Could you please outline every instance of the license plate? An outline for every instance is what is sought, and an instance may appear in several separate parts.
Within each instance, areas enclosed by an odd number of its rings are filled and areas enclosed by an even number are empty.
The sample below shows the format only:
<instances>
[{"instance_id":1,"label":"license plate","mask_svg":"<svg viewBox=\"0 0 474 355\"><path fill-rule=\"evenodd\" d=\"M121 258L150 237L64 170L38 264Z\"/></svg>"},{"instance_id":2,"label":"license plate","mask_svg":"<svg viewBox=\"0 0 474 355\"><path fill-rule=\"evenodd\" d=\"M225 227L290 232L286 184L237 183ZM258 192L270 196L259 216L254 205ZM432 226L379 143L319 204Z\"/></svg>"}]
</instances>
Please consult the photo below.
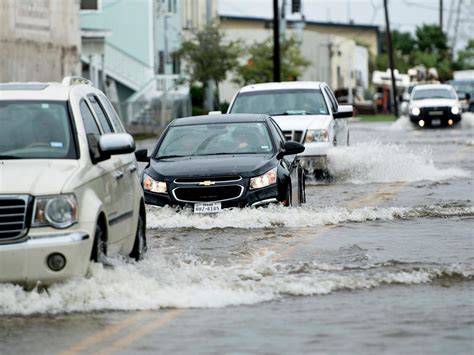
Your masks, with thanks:
<instances>
[{"instance_id":1,"label":"license plate","mask_svg":"<svg viewBox=\"0 0 474 355\"><path fill-rule=\"evenodd\" d=\"M436 126L442 125L441 124L441 120L439 119L434 119L431 121L431 125Z\"/></svg>"},{"instance_id":2,"label":"license plate","mask_svg":"<svg viewBox=\"0 0 474 355\"><path fill-rule=\"evenodd\" d=\"M197 213L217 213L221 211L221 203L196 203L194 206L194 212Z\"/></svg>"},{"instance_id":3,"label":"license plate","mask_svg":"<svg viewBox=\"0 0 474 355\"><path fill-rule=\"evenodd\" d=\"M441 116L443 115L443 111L431 111L430 110L429 115L434 116Z\"/></svg>"}]
</instances>

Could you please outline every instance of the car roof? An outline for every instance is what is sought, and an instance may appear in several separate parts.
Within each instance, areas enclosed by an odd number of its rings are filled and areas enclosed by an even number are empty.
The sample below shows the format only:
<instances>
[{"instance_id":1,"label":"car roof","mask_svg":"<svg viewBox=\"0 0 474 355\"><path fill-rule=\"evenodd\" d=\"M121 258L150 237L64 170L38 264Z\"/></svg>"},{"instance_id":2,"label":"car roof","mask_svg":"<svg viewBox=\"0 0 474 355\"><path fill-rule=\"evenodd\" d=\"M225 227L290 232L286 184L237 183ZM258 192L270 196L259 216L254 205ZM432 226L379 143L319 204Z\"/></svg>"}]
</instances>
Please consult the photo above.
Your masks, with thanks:
<instances>
[{"instance_id":1,"label":"car roof","mask_svg":"<svg viewBox=\"0 0 474 355\"><path fill-rule=\"evenodd\" d=\"M292 81L290 82L275 82L256 84L248 85L240 89L238 93L243 93L259 91L277 90L300 89L320 89L323 82L311 81Z\"/></svg>"},{"instance_id":2,"label":"car roof","mask_svg":"<svg viewBox=\"0 0 474 355\"><path fill-rule=\"evenodd\" d=\"M262 114L215 114L211 115L195 116L190 117L178 118L174 120L170 123L170 126L178 126L193 125L202 124L225 123L255 122L266 122L269 118L269 116Z\"/></svg>"},{"instance_id":3,"label":"car roof","mask_svg":"<svg viewBox=\"0 0 474 355\"><path fill-rule=\"evenodd\" d=\"M68 100L71 90L80 86L86 86L84 85L67 85L59 83L49 82L50 83L38 82L14 82L10 83L0 83L0 100L34 100L57 101L64 101Z\"/></svg>"},{"instance_id":4,"label":"car roof","mask_svg":"<svg viewBox=\"0 0 474 355\"><path fill-rule=\"evenodd\" d=\"M421 85L416 85L413 90L416 91L420 90L435 89L446 89L451 90L454 88L450 85L446 84L423 84Z\"/></svg>"}]
</instances>

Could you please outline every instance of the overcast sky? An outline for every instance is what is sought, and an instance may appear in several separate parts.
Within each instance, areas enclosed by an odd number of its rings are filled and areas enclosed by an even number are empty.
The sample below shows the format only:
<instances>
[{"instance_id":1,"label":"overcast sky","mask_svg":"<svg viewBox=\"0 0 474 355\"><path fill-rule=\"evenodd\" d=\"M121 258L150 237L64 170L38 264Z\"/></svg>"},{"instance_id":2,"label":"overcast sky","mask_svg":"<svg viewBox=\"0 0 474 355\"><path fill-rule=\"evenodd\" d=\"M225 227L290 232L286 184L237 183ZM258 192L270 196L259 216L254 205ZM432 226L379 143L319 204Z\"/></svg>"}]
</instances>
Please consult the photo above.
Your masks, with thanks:
<instances>
[{"instance_id":1,"label":"overcast sky","mask_svg":"<svg viewBox=\"0 0 474 355\"><path fill-rule=\"evenodd\" d=\"M383 4L383 0L303 0L303 11L307 20L327 22L328 21L346 23L350 20L357 24L374 24L384 28L385 24ZM417 25L425 24L439 24L439 0L388 0L390 20L393 29L414 32ZM455 33L458 5L461 2L457 40L457 49L464 47L469 38L474 38L474 0L443 0L444 13L443 17L444 29L451 39ZM219 15L234 15L272 18L272 0L219 0ZM288 5L292 0L287 0Z\"/></svg>"}]
</instances>

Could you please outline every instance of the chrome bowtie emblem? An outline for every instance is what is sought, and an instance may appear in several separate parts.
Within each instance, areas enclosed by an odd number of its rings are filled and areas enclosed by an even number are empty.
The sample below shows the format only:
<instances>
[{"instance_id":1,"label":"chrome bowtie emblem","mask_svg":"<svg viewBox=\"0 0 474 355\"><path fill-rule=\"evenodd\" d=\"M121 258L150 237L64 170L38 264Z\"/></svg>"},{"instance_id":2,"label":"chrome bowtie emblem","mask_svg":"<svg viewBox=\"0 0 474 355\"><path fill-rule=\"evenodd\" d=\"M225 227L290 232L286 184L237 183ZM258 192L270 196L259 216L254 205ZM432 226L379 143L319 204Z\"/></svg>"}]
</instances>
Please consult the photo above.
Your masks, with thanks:
<instances>
[{"instance_id":1,"label":"chrome bowtie emblem","mask_svg":"<svg viewBox=\"0 0 474 355\"><path fill-rule=\"evenodd\" d=\"M199 185L202 186L208 186L215 185L215 182L207 180L207 181L200 182Z\"/></svg>"}]
</instances>

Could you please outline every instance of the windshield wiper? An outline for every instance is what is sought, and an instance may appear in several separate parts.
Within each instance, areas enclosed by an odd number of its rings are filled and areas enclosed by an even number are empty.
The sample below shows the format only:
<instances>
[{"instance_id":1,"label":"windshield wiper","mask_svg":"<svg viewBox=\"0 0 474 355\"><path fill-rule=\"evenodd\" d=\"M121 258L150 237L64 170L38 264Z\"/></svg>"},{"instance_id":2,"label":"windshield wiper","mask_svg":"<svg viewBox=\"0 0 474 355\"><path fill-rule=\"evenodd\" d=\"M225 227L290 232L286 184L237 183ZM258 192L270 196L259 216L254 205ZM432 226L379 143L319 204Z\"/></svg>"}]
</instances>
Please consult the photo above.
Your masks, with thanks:
<instances>
[{"instance_id":1,"label":"windshield wiper","mask_svg":"<svg viewBox=\"0 0 474 355\"><path fill-rule=\"evenodd\" d=\"M165 156L160 156L153 159L159 160L161 159L176 158L185 157L188 155L167 155Z\"/></svg>"},{"instance_id":2,"label":"windshield wiper","mask_svg":"<svg viewBox=\"0 0 474 355\"><path fill-rule=\"evenodd\" d=\"M270 116L274 116L291 115L312 115L313 113L303 110L289 110L282 113L271 113Z\"/></svg>"}]
</instances>

